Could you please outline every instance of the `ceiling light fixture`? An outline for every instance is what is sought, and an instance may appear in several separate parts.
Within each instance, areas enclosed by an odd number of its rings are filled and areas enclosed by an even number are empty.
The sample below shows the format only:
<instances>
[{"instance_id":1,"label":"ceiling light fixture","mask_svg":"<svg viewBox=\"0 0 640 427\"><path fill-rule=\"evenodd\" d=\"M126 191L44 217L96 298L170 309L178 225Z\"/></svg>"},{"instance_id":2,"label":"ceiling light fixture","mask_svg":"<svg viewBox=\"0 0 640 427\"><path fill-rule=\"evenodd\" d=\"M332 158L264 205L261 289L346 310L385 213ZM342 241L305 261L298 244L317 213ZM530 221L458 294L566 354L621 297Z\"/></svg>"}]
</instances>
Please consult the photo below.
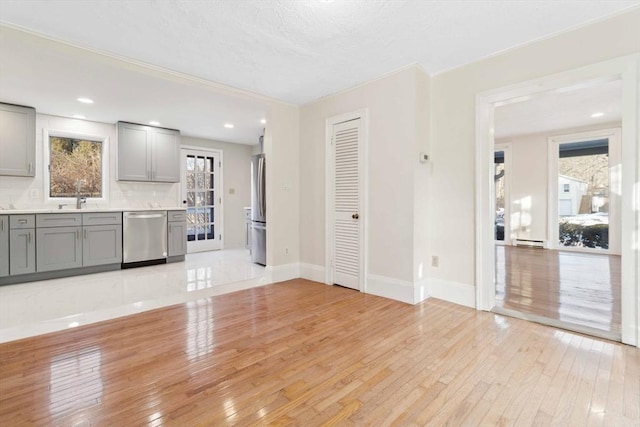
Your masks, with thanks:
<instances>
[{"instance_id":1,"label":"ceiling light fixture","mask_svg":"<svg viewBox=\"0 0 640 427\"><path fill-rule=\"evenodd\" d=\"M95 102L91 99L83 97L80 97L76 100L82 103L88 104L92 104Z\"/></svg>"},{"instance_id":2,"label":"ceiling light fixture","mask_svg":"<svg viewBox=\"0 0 640 427\"><path fill-rule=\"evenodd\" d=\"M261 119L260 122L262 124L266 124L266 119Z\"/></svg>"},{"instance_id":3,"label":"ceiling light fixture","mask_svg":"<svg viewBox=\"0 0 640 427\"><path fill-rule=\"evenodd\" d=\"M591 115L592 118L596 118L604 116L604 113L602 112L596 112Z\"/></svg>"},{"instance_id":4,"label":"ceiling light fixture","mask_svg":"<svg viewBox=\"0 0 640 427\"><path fill-rule=\"evenodd\" d=\"M86 119L86 117L82 115L77 114L75 114L71 116L74 118L77 119Z\"/></svg>"},{"instance_id":5,"label":"ceiling light fixture","mask_svg":"<svg viewBox=\"0 0 640 427\"><path fill-rule=\"evenodd\" d=\"M224 127L230 129L234 128L234 125L230 123L226 123L225 125L224 123Z\"/></svg>"},{"instance_id":6,"label":"ceiling light fixture","mask_svg":"<svg viewBox=\"0 0 640 427\"><path fill-rule=\"evenodd\" d=\"M149 124L153 126L159 126L160 124L160 122L156 121L150 121Z\"/></svg>"}]
</instances>

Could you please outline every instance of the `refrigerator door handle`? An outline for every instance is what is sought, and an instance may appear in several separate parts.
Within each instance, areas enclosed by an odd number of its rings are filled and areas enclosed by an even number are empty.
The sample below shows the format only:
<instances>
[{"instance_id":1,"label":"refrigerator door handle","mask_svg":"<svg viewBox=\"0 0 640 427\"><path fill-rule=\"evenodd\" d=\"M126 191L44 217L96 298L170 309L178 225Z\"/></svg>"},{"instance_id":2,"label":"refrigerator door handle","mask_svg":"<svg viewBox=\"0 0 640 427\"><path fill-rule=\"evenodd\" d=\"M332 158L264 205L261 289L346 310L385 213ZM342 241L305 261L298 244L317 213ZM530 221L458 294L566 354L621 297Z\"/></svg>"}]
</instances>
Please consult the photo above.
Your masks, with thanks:
<instances>
[{"instance_id":1,"label":"refrigerator door handle","mask_svg":"<svg viewBox=\"0 0 640 427\"><path fill-rule=\"evenodd\" d=\"M258 201L259 207L260 217L264 219L265 212L264 199L264 157L260 157L258 160Z\"/></svg>"}]
</instances>

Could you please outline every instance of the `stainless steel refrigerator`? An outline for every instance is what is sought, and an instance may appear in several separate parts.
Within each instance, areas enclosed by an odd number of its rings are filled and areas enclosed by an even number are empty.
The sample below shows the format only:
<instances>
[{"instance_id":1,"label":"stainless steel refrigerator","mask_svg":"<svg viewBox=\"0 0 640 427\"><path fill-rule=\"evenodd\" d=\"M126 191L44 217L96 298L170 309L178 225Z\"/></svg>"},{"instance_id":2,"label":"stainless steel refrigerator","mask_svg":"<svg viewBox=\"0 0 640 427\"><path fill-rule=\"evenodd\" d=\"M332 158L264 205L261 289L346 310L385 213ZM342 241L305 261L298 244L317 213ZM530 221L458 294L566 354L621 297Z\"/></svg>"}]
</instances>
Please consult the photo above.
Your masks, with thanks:
<instances>
[{"instance_id":1,"label":"stainless steel refrigerator","mask_svg":"<svg viewBox=\"0 0 640 427\"><path fill-rule=\"evenodd\" d=\"M251 235L251 254L252 262L266 266L266 208L265 185L265 158L264 154L259 154L252 157L251 166Z\"/></svg>"}]
</instances>

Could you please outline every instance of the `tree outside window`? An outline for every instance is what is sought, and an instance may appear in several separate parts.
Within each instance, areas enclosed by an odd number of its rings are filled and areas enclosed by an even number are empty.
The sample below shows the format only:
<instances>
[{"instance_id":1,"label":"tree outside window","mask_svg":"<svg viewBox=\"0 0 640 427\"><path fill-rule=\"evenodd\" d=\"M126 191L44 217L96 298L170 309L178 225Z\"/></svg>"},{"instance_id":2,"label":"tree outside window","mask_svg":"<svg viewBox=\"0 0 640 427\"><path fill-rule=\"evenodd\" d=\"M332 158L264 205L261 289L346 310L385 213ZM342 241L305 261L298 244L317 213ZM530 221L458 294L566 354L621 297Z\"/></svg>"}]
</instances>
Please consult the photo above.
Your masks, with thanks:
<instances>
[{"instance_id":1,"label":"tree outside window","mask_svg":"<svg viewBox=\"0 0 640 427\"><path fill-rule=\"evenodd\" d=\"M103 194L103 181L102 160L103 152L102 141L97 141L64 137L50 136L49 140L50 152L50 197L76 197L77 183L80 182L80 194L85 197L100 198Z\"/></svg>"}]
</instances>

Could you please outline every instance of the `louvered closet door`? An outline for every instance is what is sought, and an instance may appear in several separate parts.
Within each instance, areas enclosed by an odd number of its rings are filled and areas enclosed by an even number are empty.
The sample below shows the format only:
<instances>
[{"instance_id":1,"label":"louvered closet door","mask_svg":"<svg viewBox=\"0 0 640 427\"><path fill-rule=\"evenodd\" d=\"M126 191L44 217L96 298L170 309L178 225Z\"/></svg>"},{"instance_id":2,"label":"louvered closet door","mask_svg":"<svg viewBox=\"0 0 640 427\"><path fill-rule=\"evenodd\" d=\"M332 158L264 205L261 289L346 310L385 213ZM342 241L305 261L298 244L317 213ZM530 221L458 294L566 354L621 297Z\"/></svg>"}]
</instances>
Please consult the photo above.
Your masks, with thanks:
<instances>
[{"instance_id":1,"label":"louvered closet door","mask_svg":"<svg viewBox=\"0 0 640 427\"><path fill-rule=\"evenodd\" d=\"M362 261L360 244L363 231L360 218L361 182L359 155L360 148L361 118L333 125L334 167L334 247L333 278L334 283L354 289L360 289L360 278Z\"/></svg>"}]
</instances>

